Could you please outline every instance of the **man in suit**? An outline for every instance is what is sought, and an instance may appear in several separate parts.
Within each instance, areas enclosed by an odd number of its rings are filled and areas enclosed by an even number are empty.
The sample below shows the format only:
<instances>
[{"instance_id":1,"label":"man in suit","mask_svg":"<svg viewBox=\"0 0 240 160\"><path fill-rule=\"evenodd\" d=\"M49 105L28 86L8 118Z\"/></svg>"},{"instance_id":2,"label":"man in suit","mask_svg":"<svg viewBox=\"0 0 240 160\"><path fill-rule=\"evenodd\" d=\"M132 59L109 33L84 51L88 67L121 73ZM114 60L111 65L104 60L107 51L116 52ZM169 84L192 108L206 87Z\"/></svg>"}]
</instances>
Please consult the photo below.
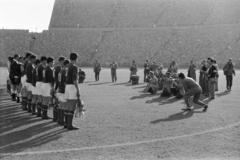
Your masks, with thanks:
<instances>
[{"instance_id":1,"label":"man in suit","mask_svg":"<svg viewBox=\"0 0 240 160\"><path fill-rule=\"evenodd\" d=\"M213 65L214 61L212 58L208 58L209 67L208 72L208 83L210 95L210 99L215 99L215 89L216 83L217 69L215 65Z\"/></svg>"},{"instance_id":2,"label":"man in suit","mask_svg":"<svg viewBox=\"0 0 240 160\"><path fill-rule=\"evenodd\" d=\"M232 63L232 59L230 57L228 62L224 67L223 69L224 73L225 77L226 75L227 87L226 85L227 91L231 91L233 78L233 74L235 77L235 73L234 64Z\"/></svg>"},{"instance_id":3,"label":"man in suit","mask_svg":"<svg viewBox=\"0 0 240 160\"><path fill-rule=\"evenodd\" d=\"M190 63L188 73L188 77L190 77L196 81L196 66L193 62L195 61L191 60Z\"/></svg>"},{"instance_id":4,"label":"man in suit","mask_svg":"<svg viewBox=\"0 0 240 160\"><path fill-rule=\"evenodd\" d=\"M98 81L99 81L99 77L101 69L101 64L97 61L99 60L95 60L94 68L95 76L95 80Z\"/></svg>"}]
</instances>

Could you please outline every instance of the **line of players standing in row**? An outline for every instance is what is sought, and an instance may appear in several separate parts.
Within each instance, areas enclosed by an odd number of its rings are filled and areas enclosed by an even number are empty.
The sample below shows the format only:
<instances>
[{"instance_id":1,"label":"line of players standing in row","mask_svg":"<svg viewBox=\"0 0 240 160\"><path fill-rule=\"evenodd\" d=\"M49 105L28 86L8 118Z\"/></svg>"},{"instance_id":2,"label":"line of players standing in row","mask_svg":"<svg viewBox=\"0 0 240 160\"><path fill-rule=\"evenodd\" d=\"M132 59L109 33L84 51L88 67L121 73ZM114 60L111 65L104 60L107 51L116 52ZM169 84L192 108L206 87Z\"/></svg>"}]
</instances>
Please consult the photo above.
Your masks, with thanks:
<instances>
[{"instance_id":1,"label":"line of players standing in row","mask_svg":"<svg viewBox=\"0 0 240 160\"><path fill-rule=\"evenodd\" d=\"M79 112L83 111L82 104L76 105L80 102L81 104L80 96L79 83L83 82L85 78L85 73L79 69L76 64L78 59L78 53L70 53L69 60L64 57L60 57L59 60L58 65L54 68L54 58L42 56L39 60L37 56L30 52L27 52L24 58L19 56L17 53L14 57L9 57L9 62L8 66L9 70L9 82L11 90L12 100L20 103L20 96L23 110L43 119L49 119L48 114L49 104L54 104L53 111L53 121L59 123L57 124L62 125L69 130L80 129L72 124L72 123L76 106L79 106Z\"/></svg>"}]
</instances>

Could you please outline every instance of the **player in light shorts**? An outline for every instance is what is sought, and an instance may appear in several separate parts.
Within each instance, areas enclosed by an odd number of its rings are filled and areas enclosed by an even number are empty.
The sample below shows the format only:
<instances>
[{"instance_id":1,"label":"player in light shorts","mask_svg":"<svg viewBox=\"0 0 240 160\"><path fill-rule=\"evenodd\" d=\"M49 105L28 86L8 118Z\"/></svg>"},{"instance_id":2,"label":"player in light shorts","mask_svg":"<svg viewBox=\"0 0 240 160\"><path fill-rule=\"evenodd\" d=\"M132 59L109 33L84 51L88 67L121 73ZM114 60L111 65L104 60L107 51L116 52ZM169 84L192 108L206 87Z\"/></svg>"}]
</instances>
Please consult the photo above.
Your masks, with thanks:
<instances>
[{"instance_id":1,"label":"player in light shorts","mask_svg":"<svg viewBox=\"0 0 240 160\"><path fill-rule=\"evenodd\" d=\"M58 61L58 65L54 67L53 72L54 81L55 87L54 85L54 90L57 91L58 91L59 87L58 79L58 75L61 70L63 67L64 60L66 59L66 58L62 56L60 57L59 57ZM54 122L58 122L59 124L59 117L60 113L59 111L59 107L54 107L53 110L53 120ZM59 103L59 93L57 92L56 95L56 97L58 100L55 105L57 106L61 105Z\"/></svg>"},{"instance_id":2,"label":"player in light shorts","mask_svg":"<svg viewBox=\"0 0 240 160\"><path fill-rule=\"evenodd\" d=\"M30 114L32 111L31 105L32 97L32 73L34 68L34 64L36 59L36 55L32 54L30 57L30 64L29 62L26 68L26 72L27 78L25 85L25 86L27 90L27 108L28 108L27 110Z\"/></svg>"},{"instance_id":3,"label":"player in light shorts","mask_svg":"<svg viewBox=\"0 0 240 160\"><path fill-rule=\"evenodd\" d=\"M64 115L67 109L66 106L66 102L67 102L65 98L65 94L66 78L66 71L70 61L69 60L65 60L63 64L63 67L61 71L59 72L58 77L58 96L60 104L59 105L59 123L60 125L64 125L66 129L67 125L67 117L64 122L64 117L65 117Z\"/></svg>"},{"instance_id":4,"label":"player in light shorts","mask_svg":"<svg viewBox=\"0 0 240 160\"><path fill-rule=\"evenodd\" d=\"M47 61L47 57L43 56L42 56L40 60L41 62L38 67L36 71L36 76L37 80L36 84L37 94L38 95L37 100L37 117L42 117L42 98L43 100L42 96L43 92L42 90L43 78L43 72L45 68Z\"/></svg>"},{"instance_id":5,"label":"player in light shorts","mask_svg":"<svg viewBox=\"0 0 240 160\"><path fill-rule=\"evenodd\" d=\"M50 92L55 89L53 88L54 84L53 75L53 70L50 68L53 67L54 61L55 60L51 57L48 57L47 60L47 64L44 71L43 72L43 76L42 93L42 98L43 96L42 105L42 119L49 119L47 112L48 114L48 106L51 99L51 95Z\"/></svg>"},{"instance_id":6,"label":"player in light shorts","mask_svg":"<svg viewBox=\"0 0 240 160\"><path fill-rule=\"evenodd\" d=\"M24 72L23 70L23 75L21 79L22 87L22 92L21 90L22 96L22 108L23 110L27 110L27 98L28 94L27 96L28 91L27 93L26 82L27 78L26 71L27 66L30 60L30 56L33 54L31 52L27 52L25 56L25 61L23 66Z\"/></svg>"},{"instance_id":7,"label":"player in light shorts","mask_svg":"<svg viewBox=\"0 0 240 160\"><path fill-rule=\"evenodd\" d=\"M75 111L78 99L78 96L80 99L80 95L78 83L78 68L76 65L78 58L78 54L76 53L70 53L70 61L71 61L66 72L66 84L65 93L65 97L67 101L67 106L68 110L66 111L67 125L68 130L73 130L80 129L72 124L72 123L74 115L74 111Z\"/></svg>"},{"instance_id":8,"label":"player in light shorts","mask_svg":"<svg viewBox=\"0 0 240 160\"><path fill-rule=\"evenodd\" d=\"M38 68L40 64L40 60L38 59L36 59L34 66L34 68L32 74L32 115L36 115L36 106L38 95L37 89L36 86L36 82L37 78L36 80L37 74L36 76L37 68Z\"/></svg>"}]
</instances>

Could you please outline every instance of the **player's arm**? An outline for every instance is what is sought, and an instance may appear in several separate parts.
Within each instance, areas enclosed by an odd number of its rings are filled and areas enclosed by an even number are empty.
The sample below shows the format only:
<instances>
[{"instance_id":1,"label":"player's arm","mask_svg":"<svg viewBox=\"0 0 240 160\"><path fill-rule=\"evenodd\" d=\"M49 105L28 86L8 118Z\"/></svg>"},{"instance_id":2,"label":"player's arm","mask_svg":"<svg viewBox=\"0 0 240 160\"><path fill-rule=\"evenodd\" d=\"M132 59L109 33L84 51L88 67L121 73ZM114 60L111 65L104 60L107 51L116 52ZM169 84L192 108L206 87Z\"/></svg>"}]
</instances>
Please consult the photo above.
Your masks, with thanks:
<instances>
[{"instance_id":1,"label":"player's arm","mask_svg":"<svg viewBox=\"0 0 240 160\"><path fill-rule=\"evenodd\" d=\"M76 88L77 92L77 96L80 97L80 95L78 83L78 71L77 67L73 69L72 75L73 83Z\"/></svg>"},{"instance_id":2,"label":"player's arm","mask_svg":"<svg viewBox=\"0 0 240 160\"><path fill-rule=\"evenodd\" d=\"M50 69L48 72L47 76L48 76L50 83L51 88L54 89L54 83L53 70Z\"/></svg>"}]
</instances>

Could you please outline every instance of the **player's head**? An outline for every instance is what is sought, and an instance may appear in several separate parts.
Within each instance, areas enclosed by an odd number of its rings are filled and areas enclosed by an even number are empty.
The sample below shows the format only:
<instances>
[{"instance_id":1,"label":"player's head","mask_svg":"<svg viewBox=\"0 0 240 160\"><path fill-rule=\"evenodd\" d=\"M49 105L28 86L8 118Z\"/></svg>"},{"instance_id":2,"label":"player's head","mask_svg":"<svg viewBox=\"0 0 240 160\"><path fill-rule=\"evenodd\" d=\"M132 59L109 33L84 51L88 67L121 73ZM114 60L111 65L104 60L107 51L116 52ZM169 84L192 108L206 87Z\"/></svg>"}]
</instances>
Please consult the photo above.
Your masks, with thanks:
<instances>
[{"instance_id":1,"label":"player's head","mask_svg":"<svg viewBox=\"0 0 240 160\"><path fill-rule=\"evenodd\" d=\"M71 53L70 54L70 60L73 61L77 61L78 59L78 53L73 52Z\"/></svg>"},{"instance_id":2,"label":"player's head","mask_svg":"<svg viewBox=\"0 0 240 160\"><path fill-rule=\"evenodd\" d=\"M146 60L147 63L150 61Z\"/></svg>"},{"instance_id":3,"label":"player's head","mask_svg":"<svg viewBox=\"0 0 240 160\"><path fill-rule=\"evenodd\" d=\"M160 65L159 68L159 70L162 70L163 69L163 65Z\"/></svg>"},{"instance_id":4,"label":"player's head","mask_svg":"<svg viewBox=\"0 0 240 160\"><path fill-rule=\"evenodd\" d=\"M11 56L8 57L9 62L12 62L13 61L13 57Z\"/></svg>"},{"instance_id":5,"label":"player's head","mask_svg":"<svg viewBox=\"0 0 240 160\"><path fill-rule=\"evenodd\" d=\"M15 54L13 58L18 61L19 61L19 59L20 55L16 54Z\"/></svg>"},{"instance_id":6,"label":"player's head","mask_svg":"<svg viewBox=\"0 0 240 160\"><path fill-rule=\"evenodd\" d=\"M132 63L135 64L135 60L133 60Z\"/></svg>"},{"instance_id":7,"label":"player's head","mask_svg":"<svg viewBox=\"0 0 240 160\"><path fill-rule=\"evenodd\" d=\"M47 57L46 56L42 56L40 59L41 63L44 65L46 65L47 61Z\"/></svg>"},{"instance_id":8,"label":"player's head","mask_svg":"<svg viewBox=\"0 0 240 160\"><path fill-rule=\"evenodd\" d=\"M61 57L60 56L58 60L59 64L59 65L63 66L64 61L66 58L62 56Z\"/></svg>"},{"instance_id":9,"label":"player's head","mask_svg":"<svg viewBox=\"0 0 240 160\"><path fill-rule=\"evenodd\" d=\"M53 67L54 63L54 58L53 57L49 57L48 56L47 61L48 66Z\"/></svg>"},{"instance_id":10,"label":"player's head","mask_svg":"<svg viewBox=\"0 0 240 160\"><path fill-rule=\"evenodd\" d=\"M35 62L35 66L38 67L39 66L41 61L38 59L36 59Z\"/></svg>"},{"instance_id":11,"label":"player's head","mask_svg":"<svg viewBox=\"0 0 240 160\"><path fill-rule=\"evenodd\" d=\"M28 51L25 55L25 59L28 60L30 59L31 55L33 55L33 53L29 52Z\"/></svg>"},{"instance_id":12,"label":"player's head","mask_svg":"<svg viewBox=\"0 0 240 160\"><path fill-rule=\"evenodd\" d=\"M212 63L217 64L217 61L215 60L212 61L214 62Z\"/></svg>"},{"instance_id":13,"label":"player's head","mask_svg":"<svg viewBox=\"0 0 240 160\"><path fill-rule=\"evenodd\" d=\"M175 65L176 63L175 59L174 61L173 59L172 64Z\"/></svg>"},{"instance_id":14,"label":"player's head","mask_svg":"<svg viewBox=\"0 0 240 160\"><path fill-rule=\"evenodd\" d=\"M185 79L185 75L183 73L179 73L178 76L180 79Z\"/></svg>"},{"instance_id":15,"label":"player's head","mask_svg":"<svg viewBox=\"0 0 240 160\"><path fill-rule=\"evenodd\" d=\"M19 62L23 63L24 61L24 57L20 56L19 58Z\"/></svg>"},{"instance_id":16,"label":"player's head","mask_svg":"<svg viewBox=\"0 0 240 160\"><path fill-rule=\"evenodd\" d=\"M204 65L206 64L206 61L204 60L202 60L201 64Z\"/></svg>"},{"instance_id":17,"label":"player's head","mask_svg":"<svg viewBox=\"0 0 240 160\"><path fill-rule=\"evenodd\" d=\"M194 60L192 60L194 59L190 60L190 64L193 64Z\"/></svg>"},{"instance_id":18,"label":"player's head","mask_svg":"<svg viewBox=\"0 0 240 160\"><path fill-rule=\"evenodd\" d=\"M64 59L63 65L64 67L68 67L68 66L70 62L69 58L68 60L67 58L65 61Z\"/></svg>"},{"instance_id":19,"label":"player's head","mask_svg":"<svg viewBox=\"0 0 240 160\"><path fill-rule=\"evenodd\" d=\"M30 57L30 61L31 63L35 63L35 61L37 57L36 55L32 54Z\"/></svg>"},{"instance_id":20,"label":"player's head","mask_svg":"<svg viewBox=\"0 0 240 160\"><path fill-rule=\"evenodd\" d=\"M229 58L229 63L232 63L232 58Z\"/></svg>"}]
</instances>

